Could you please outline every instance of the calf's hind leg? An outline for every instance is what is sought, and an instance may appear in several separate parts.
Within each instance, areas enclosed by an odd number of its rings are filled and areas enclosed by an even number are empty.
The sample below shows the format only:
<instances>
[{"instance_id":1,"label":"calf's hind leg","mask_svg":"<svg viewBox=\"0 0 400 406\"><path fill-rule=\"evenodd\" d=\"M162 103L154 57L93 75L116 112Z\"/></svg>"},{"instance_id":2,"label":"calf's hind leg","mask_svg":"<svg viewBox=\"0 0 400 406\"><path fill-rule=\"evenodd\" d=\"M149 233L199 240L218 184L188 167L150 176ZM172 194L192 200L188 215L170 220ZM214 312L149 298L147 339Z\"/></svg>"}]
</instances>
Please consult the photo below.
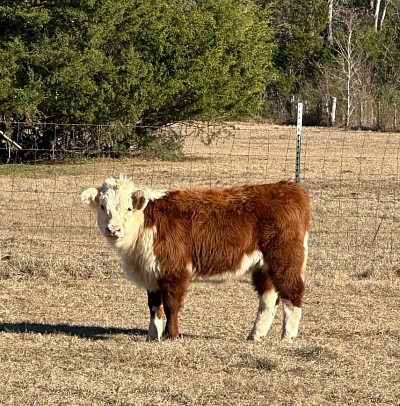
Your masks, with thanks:
<instances>
[{"instance_id":1,"label":"calf's hind leg","mask_svg":"<svg viewBox=\"0 0 400 406\"><path fill-rule=\"evenodd\" d=\"M267 270L261 269L257 269L252 276L253 285L259 296L259 305L258 310L252 331L248 336L248 340L258 340L267 335L267 334L271 327L279 301L279 296L273 284L270 276Z\"/></svg>"},{"instance_id":2,"label":"calf's hind leg","mask_svg":"<svg viewBox=\"0 0 400 406\"><path fill-rule=\"evenodd\" d=\"M293 272L289 279L293 283L285 287L286 291L282 296L283 309L284 313L283 317L282 336L283 339L291 339L297 337L302 311L302 303L304 292L304 282L308 253L308 232L306 232L304 237L303 244L297 243L296 248L293 252L298 254L294 256L293 268L288 268L286 272Z\"/></svg>"},{"instance_id":3,"label":"calf's hind leg","mask_svg":"<svg viewBox=\"0 0 400 406\"><path fill-rule=\"evenodd\" d=\"M283 304L283 315L282 338L290 340L291 339L297 337L302 311L302 304L304 292L304 283L303 279L304 275L304 269L301 265L295 266L292 262L291 266L283 267L283 278L277 277L275 283Z\"/></svg>"},{"instance_id":4,"label":"calf's hind leg","mask_svg":"<svg viewBox=\"0 0 400 406\"><path fill-rule=\"evenodd\" d=\"M282 299L284 316L283 314L282 338L289 340L293 338L297 337L302 310L301 305L294 305L293 302L287 299Z\"/></svg>"}]
</instances>

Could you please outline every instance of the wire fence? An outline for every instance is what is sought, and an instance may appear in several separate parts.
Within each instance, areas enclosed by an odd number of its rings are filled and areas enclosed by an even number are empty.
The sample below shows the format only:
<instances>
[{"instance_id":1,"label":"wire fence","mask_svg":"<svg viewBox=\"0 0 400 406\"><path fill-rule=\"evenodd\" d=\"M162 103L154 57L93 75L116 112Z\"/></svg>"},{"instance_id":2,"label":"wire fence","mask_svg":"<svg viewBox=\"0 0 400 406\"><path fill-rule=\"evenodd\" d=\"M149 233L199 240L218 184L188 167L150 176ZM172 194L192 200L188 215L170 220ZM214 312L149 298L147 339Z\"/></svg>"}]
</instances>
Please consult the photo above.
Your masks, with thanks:
<instances>
[{"instance_id":1,"label":"wire fence","mask_svg":"<svg viewBox=\"0 0 400 406\"><path fill-rule=\"evenodd\" d=\"M94 215L80 204L79 195L83 189L100 184L104 178L122 173L132 177L137 184L155 188L211 187L249 183L262 183L295 178L296 154L296 127L236 123L231 125L217 126L182 124L173 128L182 141L182 154L176 159L167 161L154 158L145 158L117 151L110 145L108 150L91 150L81 146L86 155L77 154L77 148L57 147L48 149L57 157L62 150L63 159L38 160L25 164L11 162L0 165L0 278L11 277L21 273L36 274L68 273L78 276L108 275L118 269L118 260L108 248L96 229ZM301 182L312 198L309 270L315 275L331 275L336 278L400 277L400 133L382 133L303 127L300 163ZM22 149L3 145L4 154L11 157L26 152Z\"/></svg>"}]
</instances>

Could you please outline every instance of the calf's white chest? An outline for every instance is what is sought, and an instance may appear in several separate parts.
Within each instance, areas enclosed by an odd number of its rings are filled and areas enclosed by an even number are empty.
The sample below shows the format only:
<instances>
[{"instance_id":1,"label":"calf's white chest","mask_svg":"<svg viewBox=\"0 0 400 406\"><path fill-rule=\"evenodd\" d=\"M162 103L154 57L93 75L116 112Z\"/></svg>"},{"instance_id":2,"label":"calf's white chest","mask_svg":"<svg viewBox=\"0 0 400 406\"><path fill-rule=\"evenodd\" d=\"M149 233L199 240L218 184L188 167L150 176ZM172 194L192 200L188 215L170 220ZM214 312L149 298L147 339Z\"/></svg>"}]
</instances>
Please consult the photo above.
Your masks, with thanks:
<instances>
[{"instance_id":1,"label":"calf's white chest","mask_svg":"<svg viewBox=\"0 0 400 406\"><path fill-rule=\"evenodd\" d=\"M134 244L122 244L116 248L119 252L124 273L131 282L138 287L150 291L158 290L157 279L159 269L153 249L154 240L155 228L147 228L138 232L138 237Z\"/></svg>"}]
</instances>

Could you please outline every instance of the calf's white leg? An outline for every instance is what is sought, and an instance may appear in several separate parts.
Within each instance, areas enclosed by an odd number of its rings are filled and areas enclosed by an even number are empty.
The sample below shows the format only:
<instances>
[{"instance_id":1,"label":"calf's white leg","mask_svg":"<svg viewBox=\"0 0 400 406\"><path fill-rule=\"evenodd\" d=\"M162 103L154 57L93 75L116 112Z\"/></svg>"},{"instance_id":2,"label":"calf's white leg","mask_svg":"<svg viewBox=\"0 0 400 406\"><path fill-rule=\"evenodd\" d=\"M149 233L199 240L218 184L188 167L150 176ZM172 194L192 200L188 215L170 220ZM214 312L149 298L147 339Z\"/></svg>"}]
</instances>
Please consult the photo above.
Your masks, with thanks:
<instances>
[{"instance_id":1,"label":"calf's white leg","mask_svg":"<svg viewBox=\"0 0 400 406\"><path fill-rule=\"evenodd\" d=\"M162 335L163 329L163 324L162 317L163 313L162 308L162 296L160 291L152 292L147 291L148 299L148 305L150 312L150 319L147 338L148 341L160 341Z\"/></svg>"},{"instance_id":2,"label":"calf's white leg","mask_svg":"<svg viewBox=\"0 0 400 406\"><path fill-rule=\"evenodd\" d=\"M301 318L302 311L301 307L297 307L293 305L291 301L286 299L282 299L283 307L283 320L282 335L282 339L285 339L289 340L298 336L299 323Z\"/></svg>"},{"instance_id":3,"label":"calf's white leg","mask_svg":"<svg viewBox=\"0 0 400 406\"><path fill-rule=\"evenodd\" d=\"M157 316L157 307L154 307L153 309L155 313L156 314L152 317L150 319L147 338L148 341L160 341L162 335L163 329L163 320Z\"/></svg>"},{"instance_id":4,"label":"calf's white leg","mask_svg":"<svg viewBox=\"0 0 400 406\"><path fill-rule=\"evenodd\" d=\"M278 300L278 293L273 289L268 291L267 291L259 296L259 306L255 322L252 330L248 337L248 340L258 340L266 335L270 329L276 312Z\"/></svg>"}]
</instances>

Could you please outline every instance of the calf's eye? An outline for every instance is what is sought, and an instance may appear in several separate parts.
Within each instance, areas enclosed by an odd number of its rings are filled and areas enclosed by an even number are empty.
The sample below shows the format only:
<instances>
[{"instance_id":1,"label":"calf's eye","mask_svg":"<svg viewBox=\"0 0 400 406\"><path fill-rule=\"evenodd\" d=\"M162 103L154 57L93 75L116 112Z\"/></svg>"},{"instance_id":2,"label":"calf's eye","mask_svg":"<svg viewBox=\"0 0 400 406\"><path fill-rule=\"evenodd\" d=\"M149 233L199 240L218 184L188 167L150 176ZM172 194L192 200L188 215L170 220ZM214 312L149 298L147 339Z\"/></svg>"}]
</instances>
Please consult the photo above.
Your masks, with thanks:
<instances>
[{"instance_id":1,"label":"calf's eye","mask_svg":"<svg viewBox=\"0 0 400 406\"><path fill-rule=\"evenodd\" d=\"M130 206L128 209L129 213L130 212L133 210Z\"/></svg>"},{"instance_id":2,"label":"calf's eye","mask_svg":"<svg viewBox=\"0 0 400 406\"><path fill-rule=\"evenodd\" d=\"M105 207L102 203L102 205L100 205L101 210L105 211Z\"/></svg>"}]
</instances>

